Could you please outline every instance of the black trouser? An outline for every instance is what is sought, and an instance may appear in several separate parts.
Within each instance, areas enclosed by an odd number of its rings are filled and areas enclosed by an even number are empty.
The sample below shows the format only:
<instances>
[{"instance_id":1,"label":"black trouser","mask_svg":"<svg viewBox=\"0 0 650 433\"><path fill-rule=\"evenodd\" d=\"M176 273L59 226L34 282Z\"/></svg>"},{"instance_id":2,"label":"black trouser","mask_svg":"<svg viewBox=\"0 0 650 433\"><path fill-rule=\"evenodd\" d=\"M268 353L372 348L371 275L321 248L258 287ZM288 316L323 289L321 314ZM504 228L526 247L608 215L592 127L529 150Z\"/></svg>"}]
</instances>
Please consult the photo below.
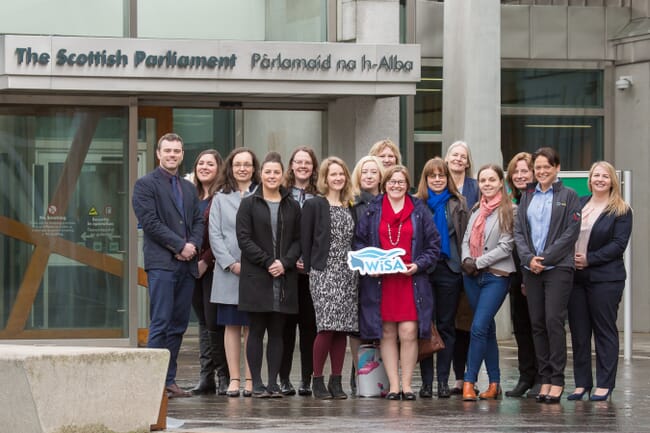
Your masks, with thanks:
<instances>
[{"instance_id":1,"label":"black trouser","mask_svg":"<svg viewBox=\"0 0 650 433\"><path fill-rule=\"evenodd\" d=\"M592 388L593 382L591 363L591 343L592 331L594 337L596 353L596 372L597 386L601 388L614 388L617 369L619 350L619 337L616 323L618 309L624 287L624 281L600 282L593 282L579 276L582 272L577 272L569 303L569 323L571 331L575 383L576 387Z\"/></svg>"},{"instance_id":2,"label":"black trouser","mask_svg":"<svg viewBox=\"0 0 650 433\"><path fill-rule=\"evenodd\" d=\"M532 385L539 382L537 375L537 365L531 323L528 307L527 298L522 292L522 276L521 271L511 275L510 292L511 316L513 325L514 333L518 348L517 351L518 357L519 381Z\"/></svg>"},{"instance_id":3,"label":"black trouser","mask_svg":"<svg viewBox=\"0 0 650 433\"><path fill-rule=\"evenodd\" d=\"M200 330L207 328L208 332L216 332L218 337L211 340L207 340L212 347L210 349L202 347L200 351L202 370L205 368L218 370L216 372L219 377L228 377L229 375L227 364L225 357L224 336L224 326L217 325L217 304L210 302L213 276L213 270L209 269L201 278L196 280L192 300L192 305L198 320ZM205 337L201 337L201 344L206 341ZM209 357L212 359L205 359Z\"/></svg>"},{"instance_id":4,"label":"black trouser","mask_svg":"<svg viewBox=\"0 0 650 433\"><path fill-rule=\"evenodd\" d=\"M299 343L301 366L301 377L305 379L309 378L313 372L313 344L317 334L315 314L312 300L309 288L309 276L306 274L298 274L298 292L299 310L298 314L286 315L285 327L283 333L283 349L282 360L280 370L280 376L281 380L288 380L291 372L296 336L296 326L298 326L300 337Z\"/></svg>"},{"instance_id":5,"label":"black trouser","mask_svg":"<svg viewBox=\"0 0 650 433\"><path fill-rule=\"evenodd\" d=\"M194 290L192 300L192 305L198 320L199 325L206 327L210 331L218 331L217 318L217 304L210 302L211 291L212 287L213 274L213 270L208 270L201 278L196 280L196 284Z\"/></svg>"},{"instance_id":6,"label":"black trouser","mask_svg":"<svg viewBox=\"0 0 650 433\"><path fill-rule=\"evenodd\" d=\"M566 366L567 354L565 324L567 317L568 304L573 282L573 269L564 267L558 267L535 274L527 270L522 271L526 289L528 305L533 332L534 343L538 366L538 372L542 384L550 384L564 387L564 371Z\"/></svg>"},{"instance_id":7,"label":"black trouser","mask_svg":"<svg viewBox=\"0 0 650 433\"><path fill-rule=\"evenodd\" d=\"M445 262L439 261L433 273L429 274L429 279L433 293L434 305L432 321L435 321L438 331L445 344L445 349L436 353L436 363L437 381L447 385L457 336L455 329L455 320L458 301L462 288L462 274L451 271ZM420 367L423 384L433 384L433 355L420 361ZM464 361L463 363L463 373L464 375Z\"/></svg>"},{"instance_id":8,"label":"black trouser","mask_svg":"<svg viewBox=\"0 0 650 433\"><path fill-rule=\"evenodd\" d=\"M286 314L275 312L248 312L249 320L249 334L247 342L246 351L249 366L251 373L254 388L259 389L263 384L261 376L261 372L263 356L264 336L266 331L268 334L266 355L267 361L268 385L273 385L277 384L277 377L279 372L282 355L282 335L285 324Z\"/></svg>"}]
</instances>

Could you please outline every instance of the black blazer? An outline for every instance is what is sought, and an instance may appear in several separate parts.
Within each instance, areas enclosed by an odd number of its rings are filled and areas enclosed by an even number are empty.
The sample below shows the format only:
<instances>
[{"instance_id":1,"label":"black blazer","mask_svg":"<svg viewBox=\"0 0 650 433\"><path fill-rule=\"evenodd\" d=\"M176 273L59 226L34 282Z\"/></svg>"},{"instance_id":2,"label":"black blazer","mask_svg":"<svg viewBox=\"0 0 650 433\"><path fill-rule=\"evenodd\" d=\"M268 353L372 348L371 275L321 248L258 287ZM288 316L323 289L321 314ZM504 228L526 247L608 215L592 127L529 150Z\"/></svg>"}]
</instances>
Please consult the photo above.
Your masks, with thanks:
<instances>
[{"instance_id":1,"label":"black blazer","mask_svg":"<svg viewBox=\"0 0 650 433\"><path fill-rule=\"evenodd\" d=\"M273 312L273 278L268 271L268 267L277 259L281 261L286 272L281 278L280 308L279 313L298 314L298 290L296 262L300 256L300 232L301 210L297 201L292 198L289 190L281 188L282 198L279 205L277 223L275 249L273 243L270 210L262 195L263 188L259 187L255 193L243 199L237 213L236 228L238 243L241 250L241 270L239 282L239 309L243 311L258 312Z\"/></svg>"},{"instance_id":2,"label":"black blazer","mask_svg":"<svg viewBox=\"0 0 650 433\"><path fill-rule=\"evenodd\" d=\"M307 274L311 268L319 270L324 270L326 266L330 247L330 228L331 224L330 215L330 206L328 200L320 195L305 201L302 210L301 237L301 243L304 266L304 270ZM353 210L348 208L351 212L353 216Z\"/></svg>"},{"instance_id":3,"label":"black blazer","mask_svg":"<svg viewBox=\"0 0 650 433\"><path fill-rule=\"evenodd\" d=\"M203 216L200 211L197 191L194 185L185 179L181 179L181 186L183 195L184 219L173 198L170 179L158 168L136 181L133 192L132 201L133 210L143 230L144 236L143 249L145 270L155 269L172 271L177 269L178 262L174 256L182 250L186 242L190 242L196 246L198 251L202 244L204 225ZM198 278L197 258L192 260L191 273Z\"/></svg>"},{"instance_id":4,"label":"black blazer","mask_svg":"<svg viewBox=\"0 0 650 433\"><path fill-rule=\"evenodd\" d=\"M632 211L629 207L627 212L620 216L602 213L593 225L588 242L587 253L587 268L581 271L576 271L576 278L586 279L590 281L624 281L626 277L623 255L631 235L633 220ZM583 209L592 196L580 197L581 204Z\"/></svg>"}]
</instances>

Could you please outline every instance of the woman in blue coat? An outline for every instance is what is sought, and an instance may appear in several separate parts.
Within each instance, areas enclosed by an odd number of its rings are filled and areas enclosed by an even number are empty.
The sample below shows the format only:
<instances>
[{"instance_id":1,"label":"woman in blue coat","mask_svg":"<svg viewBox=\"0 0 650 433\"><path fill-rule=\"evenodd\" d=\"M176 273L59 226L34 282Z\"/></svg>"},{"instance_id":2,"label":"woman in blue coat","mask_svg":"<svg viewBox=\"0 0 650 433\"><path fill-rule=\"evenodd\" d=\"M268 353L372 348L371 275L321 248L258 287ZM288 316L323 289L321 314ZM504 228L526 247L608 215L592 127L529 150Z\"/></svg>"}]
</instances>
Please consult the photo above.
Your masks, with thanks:
<instances>
[{"instance_id":1,"label":"woman in blue coat","mask_svg":"<svg viewBox=\"0 0 650 433\"><path fill-rule=\"evenodd\" d=\"M615 384L619 351L618 329L616 325L618 309L625 283L626 273L623 258L632 230L632 209L622 198L614 167L606 161L593 163L589 173L588 186L593 195L581 198L582 214L580 233L576 244L574 284L569 301L569 322L572 340L574 375L576 389L567 399L580 400L591 391L593 384L591 365L591 337L594 336L596 353L596 371L597 387L590 399L594 401L606 400L610 396Z\"/></svg>"},{"instance_id":2,"label":"woman in blue coat","mask_svg":"<svg viewBox=\"0 0 650 433\"><path fill-rule=\"evenodd\" d=\"M361 338L370 340L381 339L381 352L391 387L386 398L394 400L415 400L416 396L411 387L412 376L417 360L418 338L430 338L433 299L427 271L439 259L440 239L430 211L422 201L406 193L411 186L407 169L402 166L394 166L386 171L381 187L386 193L372 201L358 223L352 249L356 250L367 247L375 247L383 249L402 248L407 252L403 257L406 270L395 274L361 276L359 287L360 304L359 327ZM402 393L399 392L400 378L398 374L400 366L401 372Z\"/></svg>"}]
</instances>

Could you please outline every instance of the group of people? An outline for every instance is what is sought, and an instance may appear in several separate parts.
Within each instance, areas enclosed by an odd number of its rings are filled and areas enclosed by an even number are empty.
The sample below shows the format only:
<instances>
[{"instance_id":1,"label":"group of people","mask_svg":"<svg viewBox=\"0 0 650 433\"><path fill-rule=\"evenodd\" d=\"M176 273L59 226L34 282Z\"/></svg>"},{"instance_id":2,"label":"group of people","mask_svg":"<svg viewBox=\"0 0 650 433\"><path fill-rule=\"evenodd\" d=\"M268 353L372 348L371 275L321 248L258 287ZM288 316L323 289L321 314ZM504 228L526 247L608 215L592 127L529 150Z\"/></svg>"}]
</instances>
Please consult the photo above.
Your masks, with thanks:
<instances>
[{"instance_id":1,"label":"group of people","mask_svg":"<svg viewBox=\"0 0 650 433\"><path fill-rule=\"evenodd\" d=\"M567 397L575 401L587 394L593 400L608 399L615 385L618 345L616 316L626 276L622 258L631 232L632 212L622 198L614 167L605 161L593 164L587 182L592 195L580 199L558 179L560 159L552 148L516 154L505 171L497 164L482 165L473 179L470 147L462 141L451 144L444 159L437 157L426 162L417 186L413 184L396 145L388 139L374 143L368 155L360 159L351 173L344 161L331 155L319 163L311 147L298 147L291 153L286 170L279 153L269 152L260 163L252 149L236 148L223 160L215 150L201 151L194 165L191 184L177 173L183 158L182 138L168 133L158 141L157 154L161 166L135 183L132 205L144 233L144 256L149 285L151 321L148 346L170 349L171 356L165 385L170 398L215 392L230 397L282 397L296 394L290 379L296 334L300 336L301 379L296 393L322 399L345 399L342 376L348 339L355 361L360 342L378 342L389 384L385 397L391 400L416 400L412 379L418 360L418 339L429 339L435 323L446 348L420 361L420 398L432 398L435 357L438 399L459 393L465 401L499 398L502 394L495 317L509 291L521 376L509 396L535 396L538 402L555 403L562 397L567 354L564 325L568 316L572 339L576 390ZM175 383L176 360L192 304L199 320L201 380L190 393ZM404 250L402 271L396 273L359 275L347 265L347 253L367 247ZM592 392L591 335L595 336L597 388ZM490 386L482 392L477 389L478 372L485 362ZM266 334L266 382L262 375ZM457 382L448 387L452 364ZM326 383L324 369L329 357L330 375Z\"/></svg>"}]
</instances>

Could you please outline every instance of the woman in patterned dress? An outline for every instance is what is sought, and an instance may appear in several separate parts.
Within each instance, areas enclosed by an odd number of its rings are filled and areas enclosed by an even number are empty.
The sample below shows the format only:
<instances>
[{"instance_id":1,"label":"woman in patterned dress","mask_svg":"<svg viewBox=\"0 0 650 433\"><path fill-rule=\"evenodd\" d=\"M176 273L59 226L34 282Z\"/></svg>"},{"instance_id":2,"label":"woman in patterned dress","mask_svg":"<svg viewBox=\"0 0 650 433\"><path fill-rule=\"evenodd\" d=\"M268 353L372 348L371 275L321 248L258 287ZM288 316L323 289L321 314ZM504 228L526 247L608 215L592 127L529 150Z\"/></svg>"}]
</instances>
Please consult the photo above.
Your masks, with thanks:
<instances>
[{"instance_id":1,"label":"woman in patterned dress","mask_svg":"<svg viewBox=\"0 0 650 433\"><path fill-rule=\"evenodd\" d=\"M346 349L347 333L358 331L357 281L356 274L347 267L347 253L350 249L354 230L354 224L350 208L352 197L352 187L349 171L345 163L338 157L329 157L322 162L317 185L321 195L305 202L303 208L301 235L304 269L309 272L310 290L314 305L318 333L314 342L313 355L313 394L316 399L344 399L348 396L343 392L341 384L341 375ZM331 361L331 375L327 388L324 383L323 370L328 353Z\"/></svg>"}]
</instances>

